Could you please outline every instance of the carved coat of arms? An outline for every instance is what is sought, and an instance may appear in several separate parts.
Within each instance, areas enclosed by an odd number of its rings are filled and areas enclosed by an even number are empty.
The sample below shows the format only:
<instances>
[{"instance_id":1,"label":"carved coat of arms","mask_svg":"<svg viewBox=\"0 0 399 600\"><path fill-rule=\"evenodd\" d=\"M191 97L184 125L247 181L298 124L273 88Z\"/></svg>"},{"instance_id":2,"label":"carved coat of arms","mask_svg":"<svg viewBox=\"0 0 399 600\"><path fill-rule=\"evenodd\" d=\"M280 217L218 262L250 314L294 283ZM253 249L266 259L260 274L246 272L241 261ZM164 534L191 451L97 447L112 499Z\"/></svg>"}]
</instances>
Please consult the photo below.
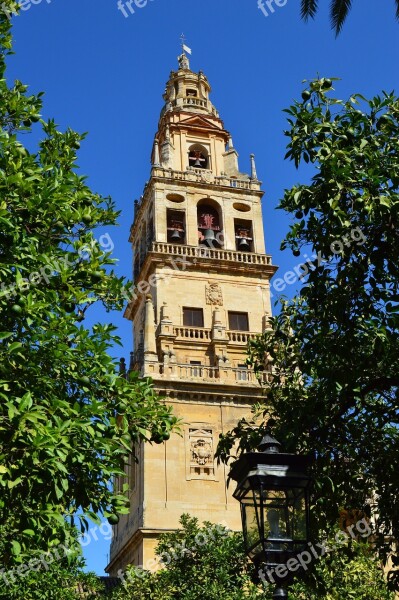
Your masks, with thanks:
<instances>
[{"instance_id":1,"label":"carved coat of arms","mask_svg":"<svg viewBox=\"0 0 399 600\"><path fill-rule=\"evenodd\" d=\"M212 448L211 444L207 441L203 439L200 439L195 442L192 442L191 447L192 462L196 462L198 464L202 466L210 462L212 457Z\"/></svg>"},{"instance_id":2,"label":"carved coat of arms","mask_svg":"<svg viewBox=\"0 0 399 600\"><path fill-rule=\"evenodd\" d=\"M206 303L211 305L222 306L223 304L223 298L222 291L219 285L220 284L214 283L206 287Z\"/></svg>"}]
</instances>

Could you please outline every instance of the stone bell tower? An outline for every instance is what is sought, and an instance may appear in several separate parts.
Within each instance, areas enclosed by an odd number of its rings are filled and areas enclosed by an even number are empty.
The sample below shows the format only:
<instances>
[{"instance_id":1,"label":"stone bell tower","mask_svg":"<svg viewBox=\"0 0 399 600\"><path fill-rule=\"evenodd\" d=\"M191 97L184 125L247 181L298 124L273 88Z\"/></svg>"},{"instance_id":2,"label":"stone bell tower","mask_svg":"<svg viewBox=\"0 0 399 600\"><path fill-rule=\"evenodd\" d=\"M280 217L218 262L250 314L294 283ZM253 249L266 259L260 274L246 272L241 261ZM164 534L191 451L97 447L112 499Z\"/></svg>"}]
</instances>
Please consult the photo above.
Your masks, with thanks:
<instances>
[{"instance_id":1,"label":"stone bell tower","mask_svg":"<svg viewBox=\"0 0 399 600\"><path fill-rule=\"evenodd\" d=\"M203 72L191 72L187 56L183 53L179 58L179 69L171 72L164 95L164 103L153 146L151 174L140 200L135 202L134 221L131 230L135 292L125 314L133 323L134 345L129 368L153 379L155 387L183 421L183 436L173 435L170 440L156 445L145 444L134 449L138 462L130 464L128 476L129 484L130 514L121 518L115 529L108 572L114 575L129 564L142 565L148 569L154 568L154 549L160 533L177 528L181 513L190 513L202 521L223 522L236 531L241 528L238 502L234 501L226 482L226 466L216 464L214 456L220 433L230 430L261 396L261 389L253 374L246 366L246 350L248 339L262 332L271 313L269 281L276 269L265 251L261 204L263 193L256 171L254 157L250 156L250 175L240 172L237 153L232 140L210 99L210 86Z\"/></svg>"}]
</instances>

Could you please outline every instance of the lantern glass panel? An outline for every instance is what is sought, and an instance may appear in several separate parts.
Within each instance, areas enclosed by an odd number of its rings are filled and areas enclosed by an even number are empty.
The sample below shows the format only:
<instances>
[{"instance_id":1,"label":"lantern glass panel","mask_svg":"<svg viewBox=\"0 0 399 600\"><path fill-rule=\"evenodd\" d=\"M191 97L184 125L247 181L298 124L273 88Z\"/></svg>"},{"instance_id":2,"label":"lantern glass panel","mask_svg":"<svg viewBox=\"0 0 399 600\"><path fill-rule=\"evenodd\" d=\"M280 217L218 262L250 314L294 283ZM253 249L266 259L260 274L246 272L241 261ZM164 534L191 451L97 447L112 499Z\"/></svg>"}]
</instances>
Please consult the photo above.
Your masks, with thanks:
<instances>
[{"instance_id":1,"label":"lantern glass panel","mask_svg":"<svg viewBox=\"0 0 399 600\"><path fill-rule=\"evenodd\" d=\"M264 533L264 539L294 541L306 540L307 536L307 518L305 496L304 490L299 488L288 488L290 489L272 490L268 490L263 493L263 511Z\"/></svg>"},{"instance_id":2,"label":"lantern glass panel","mask_svg":"<svg viewBox=\"0 0 399 600\"><path fill-rule=\"evenodd\" d=\"M244 528L246 546L249 548L253 546L259 539L259 531L257 518L255 506L251 503L252 504L243 504L243 515L245 527Z\"/></svg>"},{"instance_id":3,"label":"lantern glass panel","mask_svg":"<svg viewBox=\"0 0 399 600\"><path fill-rule=\"evenodd\" d=\"M260 496L258 491L256 490L252 492L248 490L248 495L242 499L241 506L243 527L244 539L246 550L250 557L252 558L262 550L259 527L259 512Z\"/></svg>"},{"instance_id":4,"label":"lantern glass panel","mask_svg":"<svg viewBox=\"0 0 399 600\"><path fill-rule=\"evenodd\" d=\"M287 539L291 539L288 504L286 494L283 490L272 490L264 493L263 503L264 519L264 538L274 540Z\"/></svg>"},{"instance_id":5,"label":"lantern glass panel","mask_svg":"<svg viewBox=\"0 0 399 600\"><path fill-rule=\"evenodd\" d=\"M306 500L304 490L302 489L293 488L288 491L287 495L290 506L289 512L292 534L292 538L296 540L307 540L307 521Z\"/></svg>"}]
</instances>

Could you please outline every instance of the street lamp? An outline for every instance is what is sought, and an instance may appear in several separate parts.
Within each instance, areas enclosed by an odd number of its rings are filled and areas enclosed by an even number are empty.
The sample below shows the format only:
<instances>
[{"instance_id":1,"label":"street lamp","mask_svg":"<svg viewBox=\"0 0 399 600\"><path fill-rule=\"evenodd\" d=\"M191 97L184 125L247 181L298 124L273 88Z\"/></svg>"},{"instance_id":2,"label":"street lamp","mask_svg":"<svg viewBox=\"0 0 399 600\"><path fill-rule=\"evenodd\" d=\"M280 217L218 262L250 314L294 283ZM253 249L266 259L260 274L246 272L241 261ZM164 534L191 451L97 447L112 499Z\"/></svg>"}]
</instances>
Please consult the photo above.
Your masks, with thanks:
<instances>
[{"instance_id":1,"label":"street lamp","mask_svg":"<svg viewBox=\"0 0 399 600\"><path fill-rule=\"evenodd\" d=\"M292 575L289 561L299 555L308 544L309 526L309 490L311 480L307 472L311 457L283 453L279 452L282 444L267 434L262 440L258 452L243 453L238 460L233 463L229 476L238 483L233 496L240 502L242 523L246 552L260 573L276 586L273 598L281 600L288 598L285 586Z\"/></svg>"}]
</instances>

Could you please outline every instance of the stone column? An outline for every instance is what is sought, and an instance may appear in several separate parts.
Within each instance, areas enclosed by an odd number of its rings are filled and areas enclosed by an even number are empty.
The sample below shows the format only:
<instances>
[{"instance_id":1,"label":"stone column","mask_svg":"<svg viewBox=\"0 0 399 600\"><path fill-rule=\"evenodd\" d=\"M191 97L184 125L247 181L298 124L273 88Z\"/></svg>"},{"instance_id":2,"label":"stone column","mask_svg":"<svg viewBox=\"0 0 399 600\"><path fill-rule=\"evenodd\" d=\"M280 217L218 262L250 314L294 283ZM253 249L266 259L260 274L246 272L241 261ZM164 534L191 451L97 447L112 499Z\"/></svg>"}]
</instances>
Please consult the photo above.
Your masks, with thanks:
<instances>
[{"instance_id":1,"label":"stone column","mask_svg":"<svg viewBox=\"0 0 399 600\"><path fill-rule=\"evenodd\" d=\"M159 147L159 144L157 138L154 142L154 162L153 166L158 167L160 166Z\"/></svg>"},{"instance_id":2,"label":"stone column","mask_svg":"<svg viewBox=\"0 0 399 600\"><path fill-rule=\"evenodd\" d=\"M155 328L155 319L153 302L150 294L146 295L145 310L144 342L144 373L147 374L150 372L155 373L155 363L158 363L158 357L156 349Z\"/></svg>"},{"instance_id":3,"label":"stone column","mask_svg":"<svg viewBox=\"0 0 399 600\"><path fill-rule=\"evenodd\" d=\"M258 181L255 162L255 155L253 154L250 155L251 167L251 179L257 181Z\"/></svg>"},{"instance_id":4,"label":"stone column","mask_svg":"<svg viewBox=\"0 0 399 600\"><path fill-rule=\"evenodd\" d=\"M172 376L176 373L176 357L174 353L174 341L176 337L174 332L173 323L170 317L167 303L165 301L161 307L160 322L157 338L163 358L163 373Z\"/></svg>"}]
</instances>

